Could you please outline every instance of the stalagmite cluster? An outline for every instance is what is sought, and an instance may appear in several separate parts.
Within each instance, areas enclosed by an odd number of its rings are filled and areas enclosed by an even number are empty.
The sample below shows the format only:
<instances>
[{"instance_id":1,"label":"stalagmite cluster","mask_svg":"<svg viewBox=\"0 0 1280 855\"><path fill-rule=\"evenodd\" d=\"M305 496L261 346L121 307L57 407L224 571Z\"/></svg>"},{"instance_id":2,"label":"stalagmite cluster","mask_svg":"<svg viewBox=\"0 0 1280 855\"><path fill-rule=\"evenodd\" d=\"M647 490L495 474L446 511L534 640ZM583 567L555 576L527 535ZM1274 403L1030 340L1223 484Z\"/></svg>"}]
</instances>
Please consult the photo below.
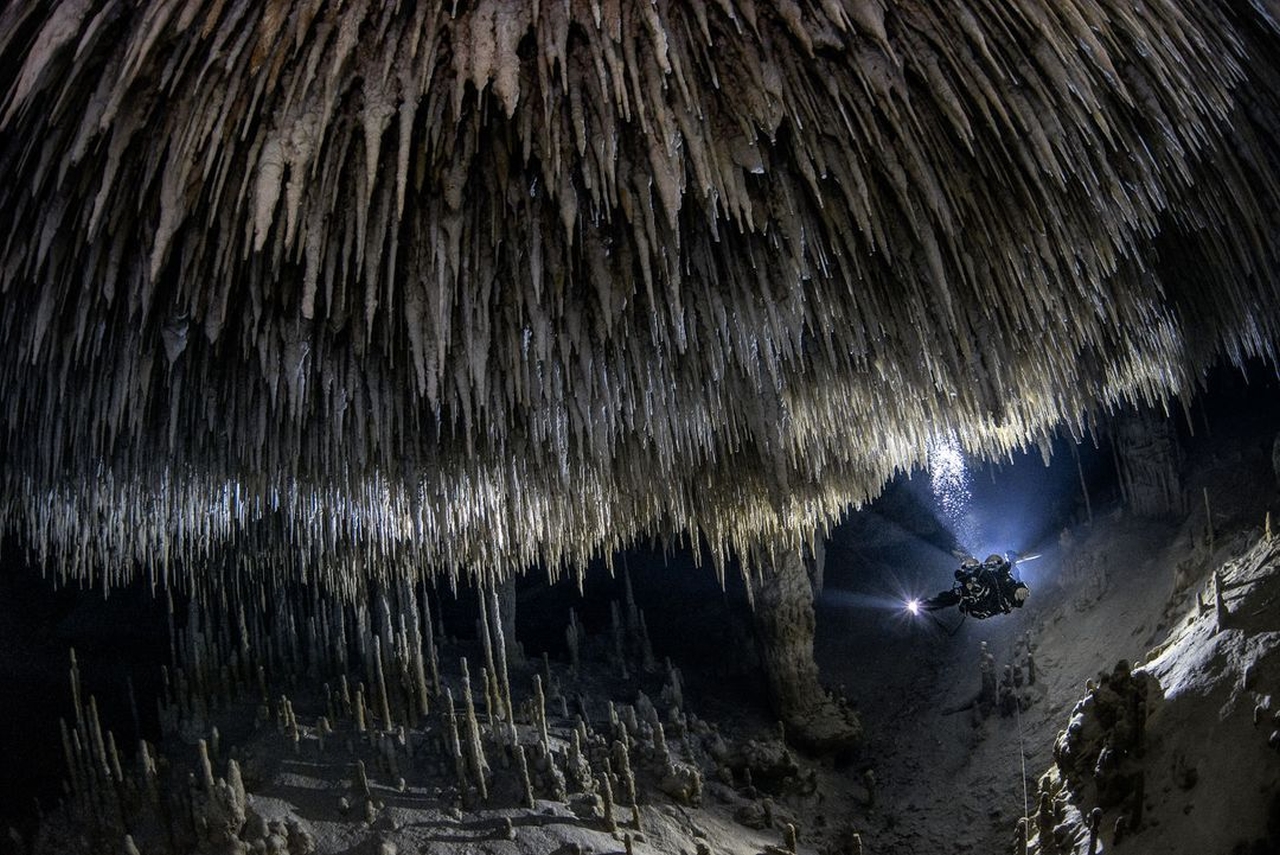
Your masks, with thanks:
<instances>
[{"instance_id":1,"label":"stalagmite cluster","mask_svg":"<svg viewBox=\"0 0 1280 855\"><path fill-rule=\"evenodd\" d=\"M1140 825L1144 803L1144 767L1141 761L1145 750L1145 729L1151 706L1159 702L1162 691L1157 679L1142 671L1132 672L1128 661L1120 660L1111 672L1104 671L1088 685L1088 696L1075 705L1066 731L1061 732L1053 748L1058 775L1046 775L1042 782L1039 840L1039 852L1054 851L1050 844L1056 827L1063 819L1062 811L1042 806L1055 804L1049 791L1051 782L1060 790L1068 786L1077 801L1107 809L1122 807L1124 811L1115 823L1115 843L1119 842L1127 829L1134 830ZM1092 839L1096 842L1096 825L1090 829Z\"/></svg>"},{"instance_id":2,"label":"stalagmite cluster","mask_svg":"<svg viewBox=\"0 0 1280 855\"><path fill-rule=\"evenodd\" d=\"M370 590L356 605L329 594L228 606L193 601L185 618L175 615L176 639L158 707L166 751L140 739L134 763L120 756L113 733L100 722L94 697L86 698L73 651L69 676L74 718L61 724L67 770L67 797L40 826L29 850L34 855L109 852L307 853L336 850L331 823L339 817L356 827L342 845L358 841L352 852L428 840L436 817L472 812L475 822L443 826L452 841L464 827L496 825L503 840L516 840L538 825L512 822L513 809L552 815L574 829L606 833L623 846L657 851L677 816L682 828L709 788L715 803L728 806L742 825L782 836L784 852L797 853L797 839L832 852L854 851L835 843L842 831L800 827L801 810L819 804L818 764L800 759L773 733L761 739L726 734L685 707L681 673L675 665L645 670L643 646L629 630L623 648L630 681L613 676L612 628L591 639L592 665L602 677L578 677L568 662L532 661L492 681L489 667L469 665L467 655L486 646L482 638L462 643L446 639L443 622L433 619L428 591L404 585L393 591ZM282 797L306 791L303 774L317 774L325 783L311 809L276 816ZM430 638L431 663L418 663L407 645L413 637ZM500 599L483 590L478 599L494 608L484 620L495 626L503 622ZM381 834L409 834L388 842ZM406 809L417 821L403 823Z\"/></svg>"},{"instance_id":3,"label":"stalagmite cluster","mask_svg":"<svg viewBox=\"0 0 1280 855\"><path fill-rule=\"evenodd\" d=\"M1213 591L1208 597L1200 590L1200 603L1176 593L1172 602L1180 619L1170 622L1170 631L1136 668L1123 658L1087 681L1084 696L1076 703L1053 745L1054 763L1041 778L1028 825L1019 828L1022 851L1087 855L1116 851L1192 851L1221 846L1243 852L1275 851L1280 838L1275 822L1275 760L1266 747L1280 748L1280 714L1272 713L1277 656L1273 603L1280 594L1280 553L1261 527L1249 526L1224 545L1231 558L1201 572L1201 581ZM1205 607L1205 599L1223 603L1218 609ZM1193 514L1187 527L1201 523Z\"/></svg>"},{"instance_id":4,"label":"stalagmite cluster","mask_svg":"<svg viewBox=\"0 0 1280 855\"><path fill-rule=\"evenodd\" d=\"M1138 6L1101 0L930 3L922 0L480 0L446 3L33 0L0 8L0 445L4 525L60 576L107 586L140 576L196 589L207 575L317 579L350 594L355 580L582 566L639 536L704 536L716 556L765 541L797 550L816 524L873 495L894 470L921 462L930 437L954 434L972 451L993 455L1036 440L1064 420L1079 431L1095 409L1123 398L1157 399L1190 386L1211 357L1271 353L1278 336L1277 27L1273 4L1178 0Z\"/></svg>"}]
</instances>

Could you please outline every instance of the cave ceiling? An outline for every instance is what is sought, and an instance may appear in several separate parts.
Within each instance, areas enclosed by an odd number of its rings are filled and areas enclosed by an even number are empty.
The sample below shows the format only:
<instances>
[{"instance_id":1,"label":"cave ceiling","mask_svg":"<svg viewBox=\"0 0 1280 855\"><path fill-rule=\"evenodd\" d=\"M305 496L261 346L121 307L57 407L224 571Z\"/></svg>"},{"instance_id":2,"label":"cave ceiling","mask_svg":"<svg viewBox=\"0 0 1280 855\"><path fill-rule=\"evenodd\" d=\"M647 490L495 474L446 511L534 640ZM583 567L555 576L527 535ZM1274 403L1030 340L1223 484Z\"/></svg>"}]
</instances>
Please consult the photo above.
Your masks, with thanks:
<instances>
[{"instance_id":1,"label":"cave ceiling","mask_svg":"<svg viewBox=\"0 0 1280 855\"><path fill-rule=\"evenodd\" d=\"M322 579L342 589L368 576L508 573L539 564L559 574L642 538L702 538L717 559L759 543L794 545L922 460L932 438L954 436L972 453L994 457L1066 429L1078 435L1096 415L1124 401L1164 401L1193 389L1213 361L1271 355L1278 334L1277 3L1231 2L779 0L483 0L425 3L223 0L12 0L0 12L0 433L5 531L57 577L110 585L139 576L197 587L226 569Z\"/></svg>"}]
</instances>

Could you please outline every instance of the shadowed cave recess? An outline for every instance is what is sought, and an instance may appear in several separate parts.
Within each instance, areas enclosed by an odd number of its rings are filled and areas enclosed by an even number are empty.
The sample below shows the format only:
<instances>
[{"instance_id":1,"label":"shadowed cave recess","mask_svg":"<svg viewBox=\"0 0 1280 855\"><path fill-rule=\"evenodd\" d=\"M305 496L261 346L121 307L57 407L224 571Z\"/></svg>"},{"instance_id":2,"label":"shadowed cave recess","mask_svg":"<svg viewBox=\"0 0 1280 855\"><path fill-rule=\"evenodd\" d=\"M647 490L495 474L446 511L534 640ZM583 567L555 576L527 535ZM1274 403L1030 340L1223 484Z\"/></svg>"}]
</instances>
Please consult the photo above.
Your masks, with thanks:
<instances>
[{"instance_id":1,"label":"shadowed cave recess","mask_svg":"<svg viewBox=\"0 0 1280 855\"><path fill-rule=\"evenodd\" d=\"M1276 347L1280 332L1280 6L1268 1L927 3L889 0L460 0L450 3L0 1L0 779L7 850L24 853L804 853L1280 852L1279 549L1271 537L1280 473ZM987 619L929 605L966 557L1006 556L1031 597Z\"/></svg>"}]
</instances>

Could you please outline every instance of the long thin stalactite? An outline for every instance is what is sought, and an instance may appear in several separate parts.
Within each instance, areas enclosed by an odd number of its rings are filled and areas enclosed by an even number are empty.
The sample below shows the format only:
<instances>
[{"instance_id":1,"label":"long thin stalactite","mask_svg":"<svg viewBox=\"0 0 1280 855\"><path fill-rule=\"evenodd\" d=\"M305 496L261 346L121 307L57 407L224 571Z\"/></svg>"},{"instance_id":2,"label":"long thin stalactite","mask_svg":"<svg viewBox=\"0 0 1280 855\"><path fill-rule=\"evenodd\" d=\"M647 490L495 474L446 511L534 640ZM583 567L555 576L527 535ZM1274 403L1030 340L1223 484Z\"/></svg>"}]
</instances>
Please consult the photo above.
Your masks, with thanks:
<instances>
[{"instance_id":1,"label":"long thin stalactite","mask_svg":"<svg viewBox=\"0 0 1280 855\"><path fill-rule=\"evenodd\" d=\"M446 3L48 0L8 3L0 13L0 401L4 525L61 578L113 584L143 575L196 587L199 575L249 562L355 589L354 577L576 568L639 537L706 539L717 558L759 542L795 543L922 460L932 437L956 435L969 451L992 457L1039 441L1065 423L1078 434L1103 407L1188 393L1213 359L1272 355L1278 332L1277 28L1265 2L780 0L455 0Z\"/></svg>"}]
</instances>

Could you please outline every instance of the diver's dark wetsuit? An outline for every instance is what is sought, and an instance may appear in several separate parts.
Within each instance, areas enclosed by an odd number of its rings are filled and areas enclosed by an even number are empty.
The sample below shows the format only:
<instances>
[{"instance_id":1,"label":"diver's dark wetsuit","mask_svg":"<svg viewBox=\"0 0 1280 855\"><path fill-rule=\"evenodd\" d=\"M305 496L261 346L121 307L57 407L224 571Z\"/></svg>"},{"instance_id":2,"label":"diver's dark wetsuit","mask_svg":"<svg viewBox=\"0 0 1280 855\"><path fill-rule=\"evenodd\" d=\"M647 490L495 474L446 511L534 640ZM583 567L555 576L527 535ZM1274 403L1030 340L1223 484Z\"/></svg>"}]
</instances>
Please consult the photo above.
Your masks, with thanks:
<instances>
[{"instance_id":1,"label":"diver's dark wetsuit","mask_svg":"<svg viewBox=\"0 0 1280 855\"><path fill-rule=\"evenodd\" d=\"M1008 614L1015 607L1020 608L1029 594L1029 588L1022 582L1012 577L1012 564L1000 555L991 555L982 564L973 559L967 559L955 573L956 582L951 589L919 603L923 611L932 611L957 605L962 613L981 620L999 613Z\"/></svg>"}]
</instances>

